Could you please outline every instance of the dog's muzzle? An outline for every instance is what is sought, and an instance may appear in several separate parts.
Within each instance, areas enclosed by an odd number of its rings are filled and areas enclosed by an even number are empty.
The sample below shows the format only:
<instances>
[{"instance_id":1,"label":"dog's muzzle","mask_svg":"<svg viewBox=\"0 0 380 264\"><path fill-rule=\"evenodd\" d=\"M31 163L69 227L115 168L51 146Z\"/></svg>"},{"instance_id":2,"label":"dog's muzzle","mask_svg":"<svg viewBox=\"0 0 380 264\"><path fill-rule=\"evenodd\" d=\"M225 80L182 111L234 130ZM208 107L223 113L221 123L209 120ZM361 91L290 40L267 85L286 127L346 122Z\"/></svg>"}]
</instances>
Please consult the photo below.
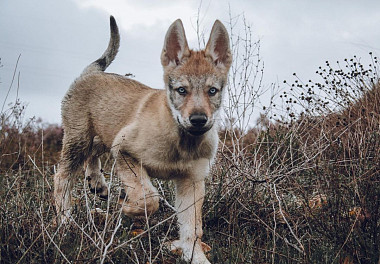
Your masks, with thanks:
<instances>
[{"instance_id":1,"label":"dog's muzzle","mask_svg":"<svg viewBox=\"0 0 380 264\"><path fill-rule=\"evenodd\" d=\"M198 128L203 128L207 122L208 120L206 115L204 114L192 114L189 118L189 120L193 127Z\"/></svg>"},{"instance_id":2,"label":"dog's muzzle","mask_svg":"<svg viewBox=\"0 0 380 264\"><path fill-rule=\"evenodd\" d=\"M208 131L211 127L212 126L206 126L208 119L206 115L202 113L202 114L197 113L195 114L190 115L189 120L192 126L186 129L190 134L194 136L198 136L202 135Z\"/></svg>"}]
</instances>

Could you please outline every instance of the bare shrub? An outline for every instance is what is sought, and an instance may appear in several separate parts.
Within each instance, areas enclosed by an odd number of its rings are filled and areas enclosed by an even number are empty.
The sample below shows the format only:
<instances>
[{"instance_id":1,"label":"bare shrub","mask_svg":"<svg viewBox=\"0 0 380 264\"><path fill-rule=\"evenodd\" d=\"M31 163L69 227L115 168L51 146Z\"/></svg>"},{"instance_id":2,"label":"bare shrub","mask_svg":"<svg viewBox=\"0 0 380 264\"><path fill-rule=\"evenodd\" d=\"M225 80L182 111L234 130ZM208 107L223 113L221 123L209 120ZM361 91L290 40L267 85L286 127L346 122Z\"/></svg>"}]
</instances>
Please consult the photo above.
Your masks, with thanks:
<instances>
[{"instance_id":1,"label":"bare shrub","mask_svg":"<svg viewBox=\"0 0 380 264\"><path fill-rule=\"evenodd\" d=\"M357 58L346 60L347 67L334 70L327 62L327 69L321 68L317 73L322 73L323 84L310 81L304 85L298 77L292 85L285 82L288 86L278 97L284 103L282 107L274 107L268 108L282 118L275 121L269 121L274 115L266 117L262 115L259 121L261 125L245 133L233 127L234 131L226 130L222 148L210 182L210 190L206 204L208 213L206 223L212 227L218 242L215 260L233 260L237 263L336 263L345 261L349 263L378 263L379 254L379 213L380 147L379 143L380 113L380 87L377 73L378 63L375 56L371 65L364 67ZM246 151L231 151L237 145ZM237 131L241 137L229 136ZM246 137L251 140L236 140ZM323 91L317 93L317 88ZM277 101L274 105L281 105Z\"/></svg>"}]
</instances>

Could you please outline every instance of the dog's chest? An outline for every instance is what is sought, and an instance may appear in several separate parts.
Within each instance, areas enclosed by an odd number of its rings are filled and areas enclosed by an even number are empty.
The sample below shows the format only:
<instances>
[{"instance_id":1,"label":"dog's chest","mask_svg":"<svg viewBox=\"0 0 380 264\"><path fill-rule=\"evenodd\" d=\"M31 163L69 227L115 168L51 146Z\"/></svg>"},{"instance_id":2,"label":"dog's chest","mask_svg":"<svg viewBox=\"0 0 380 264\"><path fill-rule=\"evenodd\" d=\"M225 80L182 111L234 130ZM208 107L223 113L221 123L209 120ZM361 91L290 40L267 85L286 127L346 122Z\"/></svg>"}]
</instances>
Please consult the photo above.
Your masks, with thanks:
<instances>
[{"instance_id":1,"label":"dog's chest","mask_svg":"<svg viewBox=\"0 0 380 264\"><path fill-rule=\"evenodd\" d=\"M170 130L158 129L154 126L150 129L143 129L138 126L126 126L119 134L117 138L114 142L114 146L118 146L123 153L131 157L143 166L151 177L164 178L164 179L173 178L187 173L188 171L193 170L199 160L213 160L216 152L218 141L216 130L211 130L202 137L191 137L186 135L170 132ZM169 131L164 133L161 131Z\"/></svg>"},{"instance_id":2,"label":"dog's chest","mask_svg":"<svg viewBox=\"0 0 380 264\"><path fill-rule=\"evenodd\" d=\"M218 143L211 140L205 140L199 141L183 138L177 142L166 139L161 139L161 142L157 138L155 144L147 140L143 147L140 143L138 148L129 148L128 154L139 161L147 171L148 175L152 177L164 179L171 179L184 176L194 169L197 165L198 160L202 160L206 159L211 161L215 155L217 144Z\"/></svg>"},{"instance_id":3,"label":"dog's chest","mask_svg":"<svg viewBox=\"0 0 380 264\"><path fill-rule=\"evenodd\" d=\"M184 177L190 174L194 171L198 170L199 162L201 160L212 160L214 151L211 145L205 144L196 148L191 148L190 146L186 146L186 148L180 147L173 145L168 149L162 149L156 152L148 152L140 159L149 176L152 177L162 179L172 179Z\"/></svg>"},{"instance_id":4,"label":"dog's chest","mask_svg":"<svg viewBox=\"0 0 380 264\"><path fill-rule=\"evenodd\" d=\"M172 167L173 164L187 164L200 159L213 159L216 149L216 145L214 142L207 140L197 142L196 140L181 139L178 141L172 141L165 139L152 144L147 144L141 148L137 149L131 149L131 155L138 159L144 164L156 167Z\"/></svg>"}]
</instances>

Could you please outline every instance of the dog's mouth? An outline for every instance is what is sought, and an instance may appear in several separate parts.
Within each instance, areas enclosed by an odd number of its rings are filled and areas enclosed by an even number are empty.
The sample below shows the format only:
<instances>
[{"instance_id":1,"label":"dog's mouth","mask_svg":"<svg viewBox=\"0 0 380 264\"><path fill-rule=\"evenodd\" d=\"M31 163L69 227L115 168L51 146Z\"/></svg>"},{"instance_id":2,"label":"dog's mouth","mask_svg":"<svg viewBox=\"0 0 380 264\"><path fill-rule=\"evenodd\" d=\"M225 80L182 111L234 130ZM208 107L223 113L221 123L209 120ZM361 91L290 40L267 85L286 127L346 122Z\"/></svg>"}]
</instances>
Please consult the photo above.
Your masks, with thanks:
<instances>
[{"instance_id":1,"label":"dog's mouth","mask_svg":"<svg viewBox=\"0 0 380 264\"><path fill-rule=\"evenodd\" d=\"M212 125L211 126L197 127L192 126L188 127L184 126L180 121L178 117L177 119L177 123L178 121L179 126L183 131L192 136L199 137L203 135L208 131L211 129Z\"/></svg>"},{"instance_id":2,"label":"dog's mouth","mask_svg":"<svg viewBox=\"0 0 380 264\"><path fill-rule=\"evenodd\" d=\"M200 136L206 133L210 128L195 129L191 128L189 129L186 130L186 131L193 136Z\"/></svg>"}]
</instances>

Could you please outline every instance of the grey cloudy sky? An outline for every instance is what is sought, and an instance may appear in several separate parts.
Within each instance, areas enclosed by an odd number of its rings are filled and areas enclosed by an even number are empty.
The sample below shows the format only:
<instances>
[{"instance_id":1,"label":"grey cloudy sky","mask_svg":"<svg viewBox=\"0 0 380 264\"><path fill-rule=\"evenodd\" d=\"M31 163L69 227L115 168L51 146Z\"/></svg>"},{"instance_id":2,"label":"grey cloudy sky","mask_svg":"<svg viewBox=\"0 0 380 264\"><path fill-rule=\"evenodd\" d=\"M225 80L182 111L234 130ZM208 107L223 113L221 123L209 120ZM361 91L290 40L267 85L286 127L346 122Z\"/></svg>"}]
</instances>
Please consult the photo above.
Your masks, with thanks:
<instances>
[{"instance_id":1,"label":"grey cloudy sky","mask_svg":"<svg viewBox=\"0 0 380 264\"><path fill-rule=\"evenodd\" d=\"M60 123L60 102L72 81L77 77L86 65L99 57L107 46L109 35L109 15L114 15L119 25L122 38L120 52L108 71L122 74L133 73L139 81L156 88L163 88L162 71L159 59L165 33L170 24L177 18L181 18L184 24L190 47L198 48L195 26L200 1L174 0L142 0L138 1L120 0L0 0L0 56L3 67L0 68L0 104L2 105L10 85L17 58L21 54L17 70L20 74L19 81L19 96L22 101L28 103L26 117L41 117L44 121ZM201 25L205 30L207 36L214 20L219 19L223 22L229 21L229 9L233 16L244 14L246 19L252 26L254 38L261 41L261 57L265 64L264 75L264 85L269 85L274 82L291 79L293 71L306 80L316 77L314 71L327 60L332 62L357 55L365 62L369 60L368 52L380 53L380 1L372 0L357 1L343 0L317 1L295 0L282 1L214 0L202 0ZM6 102L12 102L16 99L17 85L16 81Z\"/></svg>"}]
</instances>

